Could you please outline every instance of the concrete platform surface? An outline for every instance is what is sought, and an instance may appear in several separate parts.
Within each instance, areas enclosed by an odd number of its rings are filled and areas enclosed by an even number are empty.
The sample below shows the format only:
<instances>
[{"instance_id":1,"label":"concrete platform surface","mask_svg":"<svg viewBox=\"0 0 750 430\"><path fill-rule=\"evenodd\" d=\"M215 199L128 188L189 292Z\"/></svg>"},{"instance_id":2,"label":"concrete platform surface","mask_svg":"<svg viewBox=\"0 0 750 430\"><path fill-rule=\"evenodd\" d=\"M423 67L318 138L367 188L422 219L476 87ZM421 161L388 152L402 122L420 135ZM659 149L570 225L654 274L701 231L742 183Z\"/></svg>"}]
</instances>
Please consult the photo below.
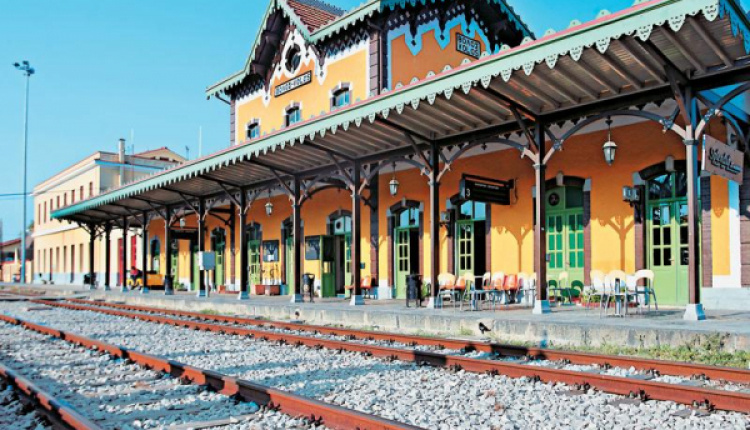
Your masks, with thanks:
<instances>
[{"instance_id":1,"label":"concrete platform surface","mask_svg":"<svg viewBox=\"0 0 750 430\"><path fill-rule=\"evenodd\" d=\"M724 351L750 350L750 310L744 312L706 309L707 320L699 322L682 320L684 309L678 308L654 310L638 315L633 308L627 317L601 316L598 308L588 310L578 306L553 306L552 313L545 315L532 315L530 308L517 305L490 310L476 311L460 310L448 304L445 309L406 308L404 300L365 300L365 306L350 306L349 299L319 299L314 303L293 304L288 297L251 296L249 300L238 301L236 295L214 294L207 298L197 298L194 293L179 293L167 297L160 290L148 293L90 290L77 286L0 284L0 291L12 289L44 291L48 294L65 296L84 294L92 298L144 306L260 317L277 320L302 320L306 323L455 337L481 336L478 327L480 321L491 329L490 338L500 342L527 342L542 346L599 346L610 345L636 347L675 346L691 345L721 339Z\"/></svg>"}]
</instances>

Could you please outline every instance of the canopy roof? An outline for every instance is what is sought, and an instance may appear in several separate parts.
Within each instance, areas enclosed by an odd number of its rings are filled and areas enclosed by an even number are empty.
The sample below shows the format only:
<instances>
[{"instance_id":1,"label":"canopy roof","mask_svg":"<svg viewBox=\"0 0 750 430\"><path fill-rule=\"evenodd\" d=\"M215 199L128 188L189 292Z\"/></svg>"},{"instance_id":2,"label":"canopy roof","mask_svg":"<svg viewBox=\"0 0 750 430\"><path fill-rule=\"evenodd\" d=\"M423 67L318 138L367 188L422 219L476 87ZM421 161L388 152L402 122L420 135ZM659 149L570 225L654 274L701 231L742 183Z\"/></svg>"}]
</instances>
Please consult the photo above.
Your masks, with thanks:
<instances>
[{"instance_id":1,"label":"canopy roof","mask_svg":"<svg viewBox=\"0 0 750 430\"><path fill-rule=\"evenodd\" d=\"M749 63L748 21L736 0L654 0L640 3L624 11L600 16L597 20L568 29L456 68L429 74L425 79L268 135L262 139L230 148L54 212L53 218L92 223L102 223L152 209L156 206L183 204L186 198L216 198L226 195L226 189L263 189L278 183L278 179L313 178L355 160L364 163L378 162L397 155L414 154L414 149L430 141L445 146L495 137L520 130L513 110L545 123L576 119L608 109L622 108L670 98L673 94L665 71L667 67L677 71L698 91L748 80Z\"/></svg>"}]
</instances>

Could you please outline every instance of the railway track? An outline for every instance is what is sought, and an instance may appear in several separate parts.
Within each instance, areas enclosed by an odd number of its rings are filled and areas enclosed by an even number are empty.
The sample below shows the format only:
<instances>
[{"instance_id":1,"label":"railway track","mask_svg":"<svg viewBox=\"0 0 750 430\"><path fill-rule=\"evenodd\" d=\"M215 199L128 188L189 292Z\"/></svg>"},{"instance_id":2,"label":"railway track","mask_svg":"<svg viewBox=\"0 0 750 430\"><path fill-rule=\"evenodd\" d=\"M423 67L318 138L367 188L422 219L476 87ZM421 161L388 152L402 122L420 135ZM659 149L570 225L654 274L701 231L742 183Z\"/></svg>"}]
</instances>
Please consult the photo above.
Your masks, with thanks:
<instances>
[{"instance_id":1,"label":"railway track","mask_svg":"<svg viewBox=\"0 0 750 430\"><path fill-rule=\"evenodd\" d=\"M646 373L686 377L691 379L727 381L739 384L750 384L750 371L744 369L629 357L525 347L497 343L430 337L384 332L367 331L280 321L272 321L223 315L210 314L80 299L66 299L69 303L162 315L205 321L211 321L242 326L251 326L265 329L322 335L344 338L348 340L377 341L413 347L420 347L437 350L466 351L489 354L493 356L527 358L536 360L559 361L583 366L590 365L605 367L633 368Z\"/></svg>"},{"instance_id":2,"label":"railway track","mask_svg":"<svg viewBox=\"0 0 750 430\"><path fill-rule=\"evenodd\" d=\"M0 346L0 358L5 363L12 363L15 371L4 364L0 366L0 375L21 390L51 416L59 428L92 429L166 428L177 430L206 428L219 429L239 428L235 424L257 424L256 428L369 429L393 430L398 429L418 429L416 427L364 414L260 385L213 371L205 370L153 355L140 352L6 315L0 315ZM58 400L47 392L60 396Z\"/></svg>"},{"instance_id":3,"label":"railway track","mask_svg":"<svg viewBox=\"0 0 750 430\"><path fill-rule=\"evenodd\" d=\"M91 311L144 321L230 335L251 336L262 340L316 348L354 352L389 359L395 359L446 368L454 371L461 370L477 373L499 374L514 378L528 378L548 383L562 383L584 390L592 387L605 392L648 400L661 400L672 401L708 410L715 409L750 413L750 394L742 384L726 389L710 388L702 385L707 383L704 379L696 380L688 379L666 382L655 380L653 373L637 373L630 377L614 376L603 371L571 370L569 362L555 362L548 360L545 366L538 361L512 362L500 359L474 358L468 355L477 352L464 346L462 354L454 355L417 349L402 344L398 347L392 345L397 342L390 338L383 342L374 342L371 333L369 342L358 342L350 338L345 340L332 338L343 334L341 330L329 329L325 337L295 334L279 330L285 323L268 323L261 329L256 321L256 328L242 327L244 319L197 314L182 315L178 318L172 318L161 315L162 310L146 309L141 308L136 311L126 311L116 304L117 309L111 309L114 305L100 303L96 306L84 305L79 300L74 304L43 301L37 303L79 311ZM743 383L747 372L725 369L727 374L712 372L727 377L736 377L737 381ZM222 324L199 322L195 318L225 320ZM617 357L599 356L602 360L606 359L616 363ZM419 338L432 342L440 342L435 339ZM707 371L713 370L706 366L698 366ZM679 363L669 363L671 369ZM626 363L634 363L634 359L628 359ZM695 365L689 365L689 369L695 369ZM147 310L158 314L147 314Z\"/></svg>"},{"instance_id":4,"label":"railway track","mask_svg":"<svg viewBox=\"0 0 750 430\"><path fill-rule=\"evenodd\" d=\"M81 430L100 430L99 426L81 415L77 410L62 402L32 382L4 364L0 363L0 381L8 388L3 389L0 398L0 423L7 428L13 428L21 430L59 429L64 430L72 429Z\"/></svg>"}]
</instances>

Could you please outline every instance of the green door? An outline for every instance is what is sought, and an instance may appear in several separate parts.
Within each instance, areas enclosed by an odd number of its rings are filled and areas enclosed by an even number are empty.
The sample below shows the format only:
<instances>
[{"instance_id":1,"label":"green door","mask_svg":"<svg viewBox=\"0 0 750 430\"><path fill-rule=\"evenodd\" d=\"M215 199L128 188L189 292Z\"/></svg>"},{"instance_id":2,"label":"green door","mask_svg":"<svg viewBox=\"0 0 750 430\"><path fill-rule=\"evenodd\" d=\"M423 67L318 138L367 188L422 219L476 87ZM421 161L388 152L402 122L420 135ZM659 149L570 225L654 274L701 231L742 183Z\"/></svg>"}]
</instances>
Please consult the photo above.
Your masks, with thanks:
<instances>
[{"instance_id":1,"label":"green door","mask_svg":"<svg viewBox=\"0 0 750 430\"><path fill-rule=\"evenodd\" d=\"M569 275L568 287L578 287L576 294L582 290L584 278L584 234L583 211L583 190L578 187L560 187L547 192L547 214L546 218L547 230L547 256L548 264L547 271L548 282L552 285L558 285L558 280L561 273L566 271Z\"/></svg>"},{"instance_id":2,"label":"green door","mask_svg":"<svg viewBox=\"0 0 750 430\"><path fill-rule=\"evenodd\" d=\"M171 275L173 282L173 286L179 285L179 242L177 239L173 239L171 244L169 246L169 257L171 260L171 273L168 275Z\"/></svg>"},{"instance_id":3,"label":"green door","mask_svg":"<svg viewBox=\"0 0 750 430\"><path fill-rule=\"evenodd\" d=\"M286 283L288 290L290 294L294 294L296 282L294 278L294 241L293 237L287 237L285 240L285 263Z\"/></svg>"},{"instance_id":4,"label":"green door","mask_svg":"<svg viewBox=\"0 0 750 430\"><path fill-rule=\"evenodd\" d=\"M659 304L670 305L685 305L688 300L687 278L688 274L688 209L686 197L686 185L684 171L660 176L649 181L648 188L647 213L647 238L648 244L647 267L655 273L654 287Z\"/></svg>"},{"instance_id":5,"label":"green door","mask_svg":"<svg viewBox=\"0 0 750 430\"><path fill-rule=\"evenodd\" d=\"M248 277L251 291L253 286L261 283L261 242L257 240L247 240L249 267L246 269L250 272Z\"/></svg>"},{"instance_id":6,"label":"green door","mask_svg":"<svg viewBox=\"0 0 750 430\"><path fill-rule=\"evenodd\" d=\"M412 258L411 253L412 249L411 244L411 228L400 228L395 231L396 240L395 243L395 256L396 296L398 298L406 298L406 279L407 275L412 274L412 269L411 264Z\"/></svg>"},{"instance_id":7,"label":"green door","mask_svg":"<svg viewBox=\"0 0 750 430\"><path fill-rule=\"evenodd\" d=\"M320 249L321 257L321 279L322 297L336 297L336 290L335 245L333 236L322 236Z\"/></svg>"},{"instance_id":8,"label":"green door","mask_svg":"<svg viewBox=\"0 0 750 430\"><path fill-rule=\"evenodd\" d=\"M212 236L212 249L215 253L214 287L223 286L225 282L225 270L224 266L225 258L226 236L223 230L217 228Z\"/></svg>"}]
</instances>

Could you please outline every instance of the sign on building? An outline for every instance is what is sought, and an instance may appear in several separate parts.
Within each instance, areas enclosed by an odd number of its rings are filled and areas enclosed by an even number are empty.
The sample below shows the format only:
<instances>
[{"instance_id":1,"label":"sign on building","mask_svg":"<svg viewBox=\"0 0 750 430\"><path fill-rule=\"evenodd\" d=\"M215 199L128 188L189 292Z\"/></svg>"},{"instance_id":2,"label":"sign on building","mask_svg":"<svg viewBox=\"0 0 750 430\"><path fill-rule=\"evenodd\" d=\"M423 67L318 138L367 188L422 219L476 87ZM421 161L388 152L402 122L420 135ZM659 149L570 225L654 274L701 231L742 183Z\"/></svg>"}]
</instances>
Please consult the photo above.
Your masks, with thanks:
<instances>
[{"instance_id":1,"label":"sign on building","mask_svg":"<svg viewBox=\"0 0 750 430\"><path fill-rule=\"evenodd\" d=\"M275 98L285 94L295 90L312 82L312 73L313 72L309 71L288 81L283 83L276 86L274 92Z\"/></svg>"},{"instance_id":2,"label":"sign on building","mask_svg":"<svg viewBox=\"0 0 750 430\"><path fill-rule=\"evenodd\" d=\"M710 136L706 136L704 140L703 157L703 170L713 175L720 176L733 181L739 184L743 183L744 159L744 154L740 151L731 147L724 143Z\"/></svg>"},{"instance_id":3,"label":"sign on building","mask_svg":"<svg viewBox=\"0 0 750 430\"><path fill-rule=\"evenodd\" d=\"M479 59L481 55L481 46L480 42L476 40L459 33L456 39L456 47L457 51L466 55L474 58Z\"/></svg>"},{"instance_id":4,"label":"sign on building","mask_svg":"<svg viewBox=\"0 0 750 430\"><path fill-rule=\"evenodd\" d=\"M463 175L460 184L460 195L463 200L470 201L502 205L507 206L511 204L511 192L515 185L513 180L509 181L505 181L486 178L470 175Z\"/></svg>"}]
</instances>

